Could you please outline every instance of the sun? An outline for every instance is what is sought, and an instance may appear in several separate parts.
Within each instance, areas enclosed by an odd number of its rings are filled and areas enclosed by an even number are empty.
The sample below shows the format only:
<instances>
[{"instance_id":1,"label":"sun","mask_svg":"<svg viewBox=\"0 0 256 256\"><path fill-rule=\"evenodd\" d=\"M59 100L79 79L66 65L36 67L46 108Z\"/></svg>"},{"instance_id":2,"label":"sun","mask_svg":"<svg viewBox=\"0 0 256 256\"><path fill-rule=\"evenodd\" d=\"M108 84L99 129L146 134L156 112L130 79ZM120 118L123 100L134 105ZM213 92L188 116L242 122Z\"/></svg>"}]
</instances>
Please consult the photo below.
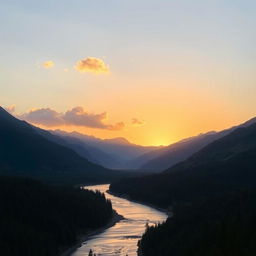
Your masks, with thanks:
<instances>
[{"instance_id":1,"label":"sun","mask_svg":"<svg viewBox=\"0 0 256 256\"><path fill-rule=\"evenodd\" d=\"M157 139L153 140L151 144L155 146L166 146L171 144L171 142L164 138L155 138Z\"/></svg>"}]
</instances>

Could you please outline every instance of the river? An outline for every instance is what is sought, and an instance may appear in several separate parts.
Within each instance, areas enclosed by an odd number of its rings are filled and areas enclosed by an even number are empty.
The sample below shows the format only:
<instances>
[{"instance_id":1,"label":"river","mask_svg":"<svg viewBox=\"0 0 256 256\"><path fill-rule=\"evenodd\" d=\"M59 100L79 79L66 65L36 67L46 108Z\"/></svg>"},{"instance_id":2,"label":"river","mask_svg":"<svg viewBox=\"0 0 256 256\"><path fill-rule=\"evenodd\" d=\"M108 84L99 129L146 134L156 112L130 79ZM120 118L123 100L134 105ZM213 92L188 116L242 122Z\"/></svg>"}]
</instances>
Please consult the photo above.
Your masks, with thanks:
<instances>
[{"instance_id":1,"label":"river","mask_svg":"<svg viewBox=\"0 0 256 256\"><path fill-rule=\"evenodd\" d=\"M97 185L95 186L89 186L85 188L93 190L98 190L104 193L106 197L112 201L113 209L115 209L118 214L122 215L124 219L120 221L113 226L107 229L101 233L93 236L87 241L82 244L71 256L87 256L91 248L94 253L100 256L137 256L137 242L141 237L145 230L146 223L153 225L157 223L162 222L166 220L168 216L163 212L156 210L156 209L115 196L106 193L110 185Z\"/></svg>"}]
</instances>

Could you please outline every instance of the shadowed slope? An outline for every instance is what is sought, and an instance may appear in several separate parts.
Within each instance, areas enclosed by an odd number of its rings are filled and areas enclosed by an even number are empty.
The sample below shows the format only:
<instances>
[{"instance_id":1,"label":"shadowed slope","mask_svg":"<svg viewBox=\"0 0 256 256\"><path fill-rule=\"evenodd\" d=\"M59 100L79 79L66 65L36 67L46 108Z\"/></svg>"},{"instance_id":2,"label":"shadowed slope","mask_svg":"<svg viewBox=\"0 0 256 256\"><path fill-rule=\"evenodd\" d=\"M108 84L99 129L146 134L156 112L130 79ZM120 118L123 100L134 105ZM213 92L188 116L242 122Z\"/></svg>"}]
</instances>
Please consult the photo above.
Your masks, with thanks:
<instances>
[{"instance_id":1,"label":"shadowed slope","mask_svg":"<svg viewBox=\"0 0 256 256\"><path fill-rule=\"evenodd\" d=\"M170 145L162 149L150 152L142 156L137 159L138 165L141 165L141 169L159 171L164 170L171 167L180 162L185 160L206 146L214 141L219 139L227 135L236 129L240 127L247 127L256 122L256 118L254 118L238 126L233 127L219 132L210 132L189 138Z\"/></svg>"},{"instance_id":2,"label":"shadowed slope","mask_svg":"<svg viewBox=\"0 0 256 256\"><path fill-rule=\"evenodd\" d=\"M111 185L111 191L129 195L134 199L149 202L163 207L167 207L177 201L189 201L195 198L202 197L206 197L210 195L221 193L225 190L254 187L256 183L256 124L252 124L251 126L237 129L230 134L210 144L187 160L175 166L160 174L130 179L125 179Z\"/></svg>"},{"instance_id":3,"label":"shadowed slope","mask_svg":"<svg viewBox=\"0 0 256 256\"><path fill-rule=\"evenodd\" d=\"M98 165L89 162L70 149L49 140L42 136L29 124L13 117L2 108L0 108L0 173L4 175L11 175L31 177L54 183L76 183L107 182L111 180L117 173L106 169Z\"/></svg>"}]
</instances>

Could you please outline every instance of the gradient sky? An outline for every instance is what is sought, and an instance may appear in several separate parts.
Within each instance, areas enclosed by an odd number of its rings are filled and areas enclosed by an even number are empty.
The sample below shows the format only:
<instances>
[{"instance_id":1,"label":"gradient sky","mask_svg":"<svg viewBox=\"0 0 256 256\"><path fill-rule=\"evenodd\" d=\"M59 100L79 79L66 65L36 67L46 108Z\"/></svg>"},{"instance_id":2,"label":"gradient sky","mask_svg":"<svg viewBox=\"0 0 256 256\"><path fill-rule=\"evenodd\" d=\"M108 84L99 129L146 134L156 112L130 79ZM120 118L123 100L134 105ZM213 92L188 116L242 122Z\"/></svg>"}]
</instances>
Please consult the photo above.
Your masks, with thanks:
<instances>
[{"instance_id":1,"label":"gradient sky","mask_svg":"<svg viewBox=\"0 0 256 256\"><path fill-rule=\"evenodd\" d=\"M90 117L107 111L108 120L102 120L106 124L99 128L95 128L84 125L71 125L48 127L74 130L104 138L108 138L122 136L137 144L150 145L168 144L183 138L212 130L219 130L237 124L256 115L256 1L248 0L194 0L164 0L107 0L69 0L55 1L9 0L0 2L0 71L0 104L5 107L15 105L17 114L25 116L32 109L48 108L62 114L78 106L82 107ZM109 72L100 73L80 72L74 65L90 56L102 60ZM125 124L124 128L119 130L110 128L121 122ZM42 67L44 62L52 62L49 68ZM133 118L142 124L134 126Z\"/></svg>"}]
</instances>

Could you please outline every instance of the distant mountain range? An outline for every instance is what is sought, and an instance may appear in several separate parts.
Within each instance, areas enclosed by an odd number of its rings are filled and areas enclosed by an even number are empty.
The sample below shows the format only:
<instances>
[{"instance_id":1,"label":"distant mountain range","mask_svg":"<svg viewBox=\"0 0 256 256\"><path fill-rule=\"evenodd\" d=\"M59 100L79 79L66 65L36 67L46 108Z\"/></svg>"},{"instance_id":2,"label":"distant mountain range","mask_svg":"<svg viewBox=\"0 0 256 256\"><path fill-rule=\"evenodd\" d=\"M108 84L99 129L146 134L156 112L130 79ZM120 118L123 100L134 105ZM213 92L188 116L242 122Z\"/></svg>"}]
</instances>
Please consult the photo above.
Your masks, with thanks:
<instances>
[{"instance_id":1,"label":"distant mountain range","mask_svg":"<svg viewBox=\"0 0 256 256\"><path fill-rule=\"evenodd\" d=\"M160 172L180 162L185 160L208 144L228 134L238 127L245 127L255 122L256 122L256 117L239 126L237 126L218 132L213 131L189 138L184 139L178 142L165 147L163 146L158 147L150 146L142 146L131 143L124 138L101 139L76 132L67 132L59 130L49 131L50 134L42 130L42 135L46 136L47 138L66 146L72 149L80 155L92 162L108 168L115 169L138 170L149 172ZM58 136L56 140L56 135Z\"/></svg>"},{"instance_id":2,"label":"distant mountain range","mask_svg":"<svg viewBox=\"0 0 256 256\"><path fill-rule=\"evenodd\" d=\"M214 255L246 255L250 256L255 254L255 242L251 238L256 237L254 221L256 210L255 206L256 196L256 117L242 124L220 132L211 132L186 139L166 147L145 147L133 144L123 138L117 138L104 140L74 132L70 133L59 131L46 131L14 117L0 107L0 176L27 177L58 185L70 185L112 182L110 189L113 193L124 195L132 199L148 203L171 210L175 213L167 222L155 227L148 227L139 244L139 251L148 256L161 255L167 256L171 254L178 256L188 255L191 251L195 255L207 255L210 248ZM105 166L117 169L131 169L142 168L137 171L130 173L124 171L110 170ZM152 173L147 175L141 170L146 170ZM31 183L24 183L24 190ZM5 177L1 177L2 183L6 183ZM236 234L236 241L233 240L233 234ZM9 195L8 191L4 186L4 191ZM152 174L155 170L162 172ZM63 187L63 191L67 191L67 187ZM4 216L8 219L8 214Z\"/></svg>"},{"instance_id":3,"label":"distant mountain range","mask_svg":"<svg viewBox=\"0 0 256 256\"><path fill-rule=\"evenodd\" d=\"M46 131L42 129L38 128L37 127L38 132L47 139L69 148L75 151L77 154L91 162L105 167L108 168L113 168L118 167L122 164L118 161L118 159L106 152L97 147L95 147L74 136L70 136L66 133L61 131Z\"/></svg>"},{"instance_id":4,"label":"distant mountain range","mask_svg":"<svg viewBox=\"0 0 256 256\"><path fill-rule=\"evenodd\" d=\"M111 185L111 191L128 195L133 199L140 200L160 206L165 207L172 205L176 202L186 201L190 201L196 198L210 196L228 191L232 191L238 189L245 189L254 188L256 184L256 123L252 120L238 127L223 137L209 144L186 160L177 164L163 172L158 174L137 178L124 179Z\"/></svg>"},{"instance_id":5,"label":"distant mountain range","mask_svg":"<svg viewBox=\"0 0 256 256\"><path fill-rule=\"evenodd\" d=\"M48 132L37 128L24 121L21 121L15 118L2 108L0 108L0 174L4 175L29 177L53 183L69 183L73 184L86 183L93 183L108 182L122 174L116 171L109 170L99 165L92 163L79 155L73 150L67 147L65 141L58 137L52 135Z\"/></svg>"},{"instance_id":6,"label":"distant mountain range","mask_svg":"<svg viewBox=\"0 0 256 256\"><path fill-rule=\"evenodd\" d=\"M139 168L144 170L153 171L162 171L173 166L178 163L185 160L197 152L210 143L223 137L240 127L246 127L256 122L256 118L254 118L240 125L218 132L213 131L203 134L182 140L178 142L162 148L152 151L148 152L134 160L134 166L140 166Z\"/></svg>"},{"instance_id":7,"label":"distant mountain range","mask_svg":"<svg viewBox=\"0 0 256 256\"><path fill-rule=\"evenodd\" d=\"M25 176L54 181L66 181L75 183L92 182L108 182L114 177L118 177L122 176L121 172L110 170L107 168L118 169L137 169L143 162L143 167L141 170L153 171L160 170L166 166L171 167L198 152L204 147L219 139L224 137L240 127L247 127L256 122L256 117L241 125L219 132L211 132L183 140L167 147L146 147L130 143L130 142L123 138L105 139L105 140L82 134L76 132L68 133L60 130L52 131L47 131L33 126L24 121L20 121L11 115L2 108L0 108L0 174Z\"/></svg>"},{"instance_id":8,"label":"distant mountain range","mask_svg":"<svg viewBox=\"0 0 256 256\"><path fill-rule=\"evenodd\" d=\"M191 140L184 141L184 148L180 147L180 152L186 152L192 144L202 148L183 161L177 163L163 172L140 177L128 178L112 183L110 187L110 192L135 200L148 203L166 209L171 212L171 216L164 223L148 227L138 244L139 255L152 256L156 255L167 256L171 255L176 256L202 256L206 255L217 256L255 256L256 248L255 240L256 236L255 228L256 204L256 120L255 118L241 125L219 133L210 133Z\"/></svg>"},{"instance_id":9,"label":"distant mountain range","mask_svg":"<svg viewBox=\"0 0 256 256\"><path fill-rule=\"evenodd\" d=\"M65 145L71 148L75 151L81 156L86 158L92 162L96 163L103 166L113 169L137 169L138 166L132 162L140 156L152 151L154 151L162 147L147 146L142 146L130 143L129 141L124 138L101 139L76 132L72 132L70 133L59 130L54 131L50 131L51 134L61 137L62 141L61 143L65 143Z\"/></svg>"}]
</instances>

